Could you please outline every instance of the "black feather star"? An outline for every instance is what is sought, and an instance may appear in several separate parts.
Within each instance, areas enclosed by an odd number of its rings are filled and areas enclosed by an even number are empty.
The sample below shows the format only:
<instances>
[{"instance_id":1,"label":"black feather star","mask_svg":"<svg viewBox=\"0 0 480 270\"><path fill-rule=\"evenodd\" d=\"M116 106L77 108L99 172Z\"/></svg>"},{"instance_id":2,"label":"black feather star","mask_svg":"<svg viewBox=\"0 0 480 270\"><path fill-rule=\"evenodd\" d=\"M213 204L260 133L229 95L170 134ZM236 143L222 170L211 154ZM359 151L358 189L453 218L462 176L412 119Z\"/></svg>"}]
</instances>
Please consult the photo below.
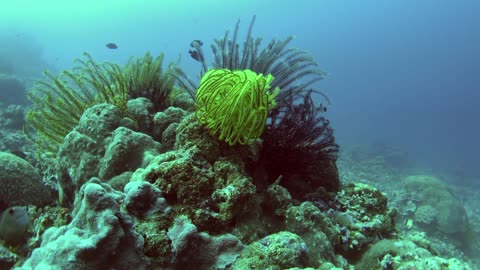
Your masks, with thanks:
<instances>
[{"instance_id":1,"label":"black feather star","mask_svg":"<svg viewBox=\"0 0 480 270\"><path fill-rule=\"evenodd\" d=\"M308 91L302 96L303 100L298 103L299 95L291 96L283 105L273 109L270 114L270 118L262 137L263 143L261 154L261 160L259 165L266 172L269 184L273 182L278 178L282 177L281 185L287 188L294 197L302 197L320 187L328 191L336 191L341 187L335 162L338 157L339 146L335 142L330 122L322 115L325 111L325 107L321 104L316 107L311 96L312 91Z\"/></svg>"}]
</instances>

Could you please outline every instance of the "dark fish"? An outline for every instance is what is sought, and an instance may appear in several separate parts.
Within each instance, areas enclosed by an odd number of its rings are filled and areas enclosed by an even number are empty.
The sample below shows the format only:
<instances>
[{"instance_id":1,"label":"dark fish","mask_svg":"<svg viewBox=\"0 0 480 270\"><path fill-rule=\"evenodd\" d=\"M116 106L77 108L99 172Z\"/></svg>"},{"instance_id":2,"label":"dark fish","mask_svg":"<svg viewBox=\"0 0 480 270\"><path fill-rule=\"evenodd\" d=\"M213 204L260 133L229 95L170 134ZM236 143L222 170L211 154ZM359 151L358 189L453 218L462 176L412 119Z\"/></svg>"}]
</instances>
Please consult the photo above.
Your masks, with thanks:
<instances>
[{"instance_id":1,"label":"dark fish","mask_svg":"<svg viewBox=\"0 0 480 270\"><path fill-rule=\"evenodd\" d=\"M107 43L106 46L107 48L112 49L116 49L119 47L114 43Z\"/></svg>"},{"instance_id":2,"label":"dark fish","mask_svg":"<svg viewBox=\"0 0 480 270\"><path fill-rule=\"evenodd\" d=\"M13 150L11 151L10 152L10 153L15 155L23 159L25 159L27 157L26 153L20 150Z\"/></svg>"},{"instance_id":3,"label":"dark fish","mask_svg":"<svg viewBox=\"0 0 480 270\"><path fill-rule=\"evenodd\" d=\"M193 50L189 50L189 53L191 57L195 60L200 62L198 52L194 50L192 51Z\"/></svg>"},{"instance_id":4,"label":"dark fish","mask_svg":"<svg viewBox=\"0 0 480 270\"><path fill-rule=\"evenodd\" d=\"M194 48L196 43L197 44L200 46L203 46L203 42L200 40L193 40L190 44L190 45L193 49Z\"/></svg>"}]
</instances>

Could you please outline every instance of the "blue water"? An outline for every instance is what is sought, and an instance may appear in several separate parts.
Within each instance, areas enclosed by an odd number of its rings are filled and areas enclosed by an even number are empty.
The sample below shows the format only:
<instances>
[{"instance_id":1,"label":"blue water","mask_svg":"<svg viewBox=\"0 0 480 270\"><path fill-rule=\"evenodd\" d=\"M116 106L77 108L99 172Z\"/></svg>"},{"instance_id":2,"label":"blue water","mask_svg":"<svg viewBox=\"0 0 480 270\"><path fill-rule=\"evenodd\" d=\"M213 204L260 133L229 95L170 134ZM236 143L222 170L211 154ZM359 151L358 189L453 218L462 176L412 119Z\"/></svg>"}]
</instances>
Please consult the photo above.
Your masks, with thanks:
<instances>
[{"instance_id":1,"label":"blue water","mask_svg":"<svg viewBox=\"0 0 480 270\"><path fill-rule=\"evenodd\" d=\"M291 45L310 51L329 76L315 86L329 94L332 104L327 115L336 130L336 137L341 145L365 144L380 142L400 148L408 152L417 165L445 170L460 170L469 177L449 180L475 182L480 176L476 167L480 150L480 105L478 90L480 83L480 31L480 1L469 0L459 1L428 0L380 1L367 0L357 1L252 1L184 1L178 0L156 1L11 1L0 9L0 53L16 54L15 69L36 77L44 67L59 71L72 66L72 61L87 50L96 60L106 60L123 63L131 56L141 56L148 50L154 55L165 51L168 60L177 60L180 55L182 67L194 77L201 66L188 56L189 43L194 39L202 39L208 46L214 38L220 38L226 29L232 29L239 17L243 35L253 15L257 15L253 35L264 37L265 43L274 37L284 38L291 34L297 36ZM120 49L110 51L104 45L114 41Z\"/></svg>"}]
</instances>

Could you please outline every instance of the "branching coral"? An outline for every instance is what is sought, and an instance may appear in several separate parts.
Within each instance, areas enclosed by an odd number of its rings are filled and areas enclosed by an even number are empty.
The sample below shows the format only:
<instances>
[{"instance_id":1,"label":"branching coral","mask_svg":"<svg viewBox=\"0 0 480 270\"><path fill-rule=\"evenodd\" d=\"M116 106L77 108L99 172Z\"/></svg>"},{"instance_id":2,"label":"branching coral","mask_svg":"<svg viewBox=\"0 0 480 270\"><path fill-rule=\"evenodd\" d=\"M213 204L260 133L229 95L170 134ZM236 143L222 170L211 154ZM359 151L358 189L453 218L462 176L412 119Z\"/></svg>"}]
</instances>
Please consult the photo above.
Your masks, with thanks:
<instances>
[{"instance_id":1,"label":"branching coral","mask_svg":"<svg viewBox=\"0 0 480 270\"><path fill-rule=\"evenodd\" d=\"M231 71L227 69L212 69L204 75L197 91L196 102L196 115L200 122L208 128L212 134L218 134L220 140L224 140L231 145L238 144L250 144L260 137L264 129L269 110L275 106L275 97L278 93L277 87L272 94L269 91L273 76L270 74L265 77L250 70L235 71Z\"/></svg>"}]
</instances>

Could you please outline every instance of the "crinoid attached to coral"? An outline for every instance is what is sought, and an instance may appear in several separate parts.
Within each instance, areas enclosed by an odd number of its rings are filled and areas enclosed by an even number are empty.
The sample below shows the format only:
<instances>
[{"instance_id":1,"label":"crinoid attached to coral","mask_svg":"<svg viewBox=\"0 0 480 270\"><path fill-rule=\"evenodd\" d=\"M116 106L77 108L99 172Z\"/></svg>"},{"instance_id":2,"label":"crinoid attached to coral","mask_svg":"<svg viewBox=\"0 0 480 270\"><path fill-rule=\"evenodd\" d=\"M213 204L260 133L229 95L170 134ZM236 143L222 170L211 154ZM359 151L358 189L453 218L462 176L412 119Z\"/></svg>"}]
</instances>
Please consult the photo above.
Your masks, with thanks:
<instances>
[{"instance_id":1,"label":"crinoid attached to coral","mask_svg":"<svg viewBox=\"0 0 480 270\"><path fill-rule=\"evenodd\" d=\"M280 92L277 98L277 103L281 104L290 96L302 95L314 83L324 78L325 73L318 68L318 64L308 52L294 48L287 47L294 38L290 36L283 40L272 39L267 45L262 48L262 38L252 36L252 31L256 16L254 16L250 24L246 38L240 45L238 36L240 20L237 21L231 40L230 37L230 31L226 31L222 39L215 39L211 47L214 57L212 68L220 69L239 70L249 69L259 74L271 74L275 79L271 84L272 89L279 88ZM180 69L174 68L174 75L179 79L179 83L183 88L187 89L193 98L198 84L192 80ZM209 67L207 63L201 45L197 41L191 44L199 56L202 67L200 77L208 71ZM303 83L296 83L299 81L303 81Z\"/></svg>"},{"instance_id":2,"label":"crinoid attached to coral","mask_svg":"<svg viewBox=\"0 0 480 270\"><path fill-rule=\"evenodd\" d=\"M211 69L202 78L196 97L196 115L200 123L207 127L212 135L217 135L220 140L223 140L231 145L240 144L252 144L260 137L264 129L269 111L275 106L275 97L278 93L278 88L274 89L273 94L269 91L273 76L271 75L264 76L256 73L250 70L239 70L233 71L226 69Z\"/></svg>"},{"instance_id":3,"label":"crinoid attached to coral","mask_svg":"<svg viewBox=\"0 0 480 270\"><path fill-rule=\"evenodd\" d=\"M127 113L127 99L128 91L127 84L119 66L115 64L107 63L97 64L88 53L84 53L85 59L76 59L80 67L71 71L65 71L58 76L46 71L45 76L50 80L36 82L34 87L28 94L28 98L33 102L33 106L27 111L26 118L25 132L37 147L40 153L49 153L55 155L64 138L78 123L85 110L94 105L105 102L117 106L122 112Z\"/></svg>"},{"instance_id":4,"label":"crinoid attached to coral","mask_svg":"<svg viewBox=\"0 0 480 270\"><path fill-rule=\"evenodd\" d=\"M324 188L328 191L337 191L340 186L337 169L335 163L338 156L339 147L335 142L330 122L322 115L326 109L322 104L315 106L311 96L312 90L303 95L303 101L298 102L298 97L291 96L284 102L290 106L280 106L273 109L268 123L262 136L263 142L263 147L261 151L261 159L258 166L266 172L267 183L271 183L282 176L281 185L286 187L295 196L299 197L320 187Z\"/></svg>"},{"instance_id":5,"label":"crinoid attached to coral","mask_svg":"<svg viewBox=\"0 0 480 270\"><path fill-rule=\"evenodd\" d=\"M144 97L148 99L152 102L154 111L156 112L165 110L170 104L170 96L175 93L175 77L171 76L170 68L175 64L173 63L169 63L166 70L163 66L164 55L163 53L154 58L147 51L143 57L135 57L130 59L123 72L128 86L130 100L140 97Z\"/></svg>"},{"instance_id":6,"label":"crinoid attached to coral","mask_svg":"<svg viewBox=\"0 0 480 270\"><path fill-rule=\"evenodd\" d=\"M214 60L211 66L216 69L243 70L248 69L260 74L271 74L275 79L270 83L270 87L274 89L278 88L280 92L275 97L276 107L269 111L263 136L263 148L258 171L265 168L269 180L266 184L275 181L279 176L283 176L282 185L288 186L293 195L301 196L319 187L323 187L327 190L332 191L338 190L339 186L338 172L335 164L339 146L334 141L333 131L329 122L322 114L326 107L322 105L316 107L311 97L314 92L330 103L328 96L317 90L311 90L313 84L324 78L325 73L318 68L318 64L310 54L296 48L289 48L289 44L293 39L293 35L282 40L272 39L266 46L262 46L262 38L254 38L251 34L256 17L254 16L248 29L247 35L244 41L239 41L239 20L234 28L233 35L228 30L221 39L215 39L211 47L214 56ZM188 90L193 99L196 95L197 83L180 70L174 69L174 75L182 87ZM209 68L200 42L193 42L192 46L201 65L200 75L207 73Z\"/></svg>"}]
</instances>

